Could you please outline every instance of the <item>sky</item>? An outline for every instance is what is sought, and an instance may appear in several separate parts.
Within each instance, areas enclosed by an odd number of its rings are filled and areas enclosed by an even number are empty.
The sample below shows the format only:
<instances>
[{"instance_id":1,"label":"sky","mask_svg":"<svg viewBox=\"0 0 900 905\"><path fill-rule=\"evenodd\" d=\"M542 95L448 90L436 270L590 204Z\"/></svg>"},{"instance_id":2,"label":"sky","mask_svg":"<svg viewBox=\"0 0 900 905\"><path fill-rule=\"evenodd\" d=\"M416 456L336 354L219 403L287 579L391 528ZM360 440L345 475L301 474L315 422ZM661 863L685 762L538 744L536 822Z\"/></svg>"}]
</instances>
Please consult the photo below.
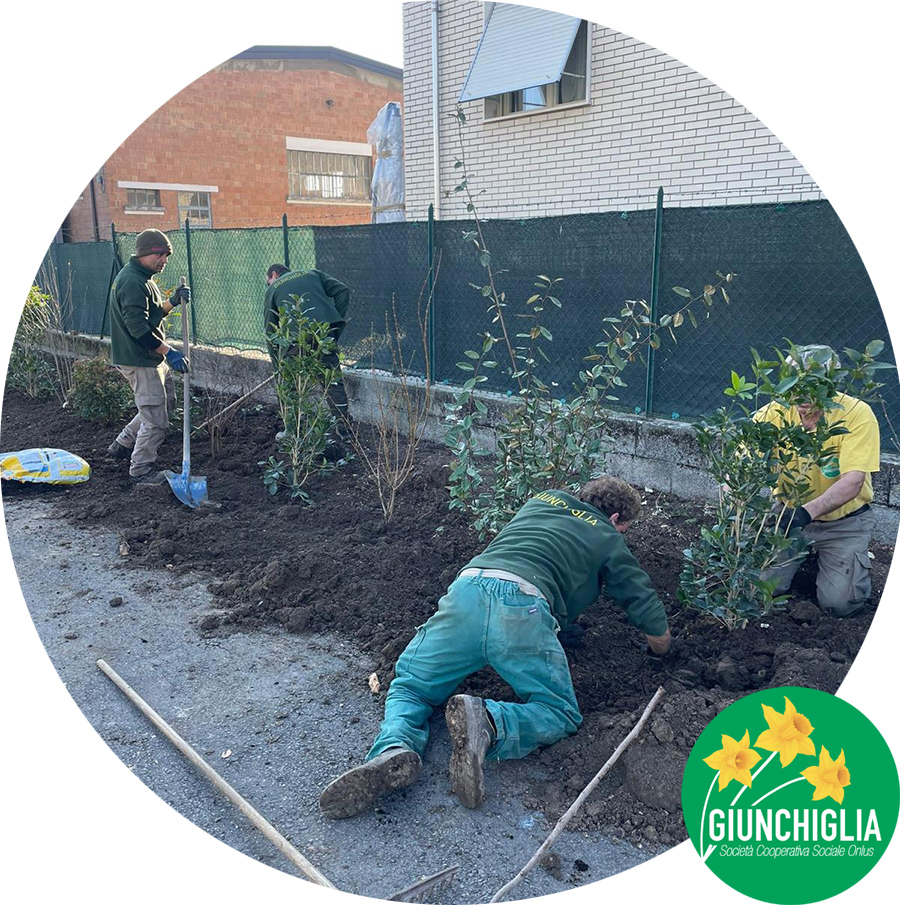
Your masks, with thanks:
<instances>
[{"instance_id":1,"label":"sky","mask_svg":"<svg viewBox=\"0 0 900 905\"><path fill-rule=\"evenodd\" d=\"M295 25L289 24L268 40L254 40L255 44L331 46L398 67L403 65L402 4L398 2L376 2L368 3L335 2L329 5L329 11L311 10L307 6ZM241 46L234 53L246 48ZM344 15L350 9L352 14Z\"/></svg>"},{"instance_id":2,"label":"sky","mask_svg":"<svg viewBox=\"0 0 900 905\"><path fill-rule=\"evenodd\" d=\"M1 319L0 363L5 366L20 306L45 250L70 207L92 175L136 126L181 88L223 60L255 44L330 45L394 65L402 65L401 4L396 0L334 0L328 3L257 2L238 6L184 0L158 6L117 2L14 4L4 12L4 168L2 235L6 318ZM659 48L707 76L744 104L781 138L825 192L854 239L896 335L895 292L896 227L888 219L896 190L894 31L890 4L861 0L835 14L819 4L761 0L745 5L697 0L680 2L547 2L543 5L609 26ZM217 843L165 807L115 759L75 708L45 655L24 606L5 540L0 538L0 564L5 612L0 690L9 741L0 748L7 813L15 813L16 834L7 847L6 885L25 885L29 902L49 902L91 889L127 889L131 905L169 900L230 902L262 898L349 902L345 897L316 892ZM627 896L630 905L665 900L666 905L747 902L697 866L693 852L684 845L638 869L567 895L566 904ZM898 635L897 578L892 574L876 623L840 694L873 718L896 752L900 742L893 672ZM840 905L887 900L882 891L900 880L895 839L893 867L884 859L864 882L839 899Z\"/></svg>"}]
</instances>

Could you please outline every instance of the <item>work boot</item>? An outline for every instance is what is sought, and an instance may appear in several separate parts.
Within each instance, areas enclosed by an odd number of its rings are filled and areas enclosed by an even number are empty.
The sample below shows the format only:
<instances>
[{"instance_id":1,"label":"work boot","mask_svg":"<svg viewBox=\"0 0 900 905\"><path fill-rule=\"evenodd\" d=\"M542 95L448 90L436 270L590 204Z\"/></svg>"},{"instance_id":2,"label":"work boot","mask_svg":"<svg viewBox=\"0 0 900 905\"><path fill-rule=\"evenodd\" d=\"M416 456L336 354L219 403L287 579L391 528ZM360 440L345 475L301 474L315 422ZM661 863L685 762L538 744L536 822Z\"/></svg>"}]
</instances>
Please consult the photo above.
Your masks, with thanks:
<instances>
[{"instance_id":1,"label":"work boot","mask_svg":"<svg viewBox=\"0 0 900 905\"><path fill-rule=\"evenodd\" d=\"M453 791L466 808L477 808L482 804L485 795L484 780L482 766L486 753L493 743L495 734L483 701L479 698L467 695L457 695L450 698L445 709L445 719L450 734L451 748L449 771Z\"/></svg>"},{"instance_id":2,"label":"work boot","mask_svg":"<svg viewBox=\"0 0 900 905\"><path fill-rule=\"evenodd\" d=\"M418 778L421 768L421 760L418 754L404 747L392 747L365 763L344 773L329 784L322 792L319 802L322 815L330 819L340 819L355 816L370 808L382 795L410 785Z\"/></svg>"},{"instance_id":3,"label":"work boot","mask_svg":"<svg viewBox=\"0 0 900 905\"><path fill-rule=\"evenodd\" d=\"M130 475L130 481L134 486L151 487L166 485L168 481L164 471L151 470L139 475Z\"/></svg>"},{"instance_id":4,"label":"work boot","mask_svg":"<svg viewBox=\"0 0 900 905\"><path fill-rule=\"evenodd\" d=\"M116 440L114 440L107 450L107 458L115 460L121 460L130 459L132 450L122 445Z\"/></svg>"}]
</instances>

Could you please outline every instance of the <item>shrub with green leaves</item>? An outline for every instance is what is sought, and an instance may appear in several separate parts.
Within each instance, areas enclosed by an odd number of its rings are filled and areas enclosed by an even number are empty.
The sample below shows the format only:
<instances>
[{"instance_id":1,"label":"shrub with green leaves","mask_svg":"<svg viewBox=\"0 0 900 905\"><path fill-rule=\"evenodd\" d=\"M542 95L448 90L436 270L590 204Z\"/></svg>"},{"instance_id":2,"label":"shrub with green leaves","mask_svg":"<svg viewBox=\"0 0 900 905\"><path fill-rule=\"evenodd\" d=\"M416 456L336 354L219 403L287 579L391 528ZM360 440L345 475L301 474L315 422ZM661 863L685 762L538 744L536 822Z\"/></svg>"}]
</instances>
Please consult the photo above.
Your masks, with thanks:
<instances>
[{"instance_id":1,"label":"shrub with green leaves","mask_svg":"<svg viewBox=\"0 0 900 905\"><path fill-rule=\"evenodd\" d=\"M675 331L688 321L697 329L699 320L692 309L702 307L707 317L716 298L728 303L733 273L718 273L716 284L709 284L696 296L681 286L673 289L684 301L676 312L651 320L649 304L642 300L627 300L617 316L605 317L604 340L595 343L569 399L559 399L559 387L541 378L541 367L551 361L546 350L554 338L546 315L563 306L558 296L560 280L539 274L533 294L513 310L497 279L504 271L496 269L469 182L462 131L465 116L460 109L456 114L461 154L456 166L462 176L454 191L463 193L476 227L463 233L463 240L472 244L484 272L483 284L469 284L485 300L492 329L479 335L479 346L464 352L466 359L456 365L468 376L454 402L447 406L445 441L455 455L450 476L450 508L464 510L482 539L498 532L530 497L547 488L574 489L603 472L605 432L610 413L609 406L619 402L616 392L626 385L622 374L631 363L642 359L647 348L659 348L665 335L676 343ZM475 421L488 412L484 401L478 398L477 389L489 389L489 373L496 370L507 375L521 403L496 426L497 452L486 450L476 436ZM511 323L519 324L518 332L512 333Z\"/></svg>"},{"instance_id":2,"label":"shrub with green leaves","mask_svg":"<svg viewBox=\"0 0 900 905\"><path fill-rule=\"evenodd\" d=\"M803 366L799 348L790 342L787 351L775 350L775 358L764 360L752 349L754 382L732 371L731 384L723 390L730 402L694 426L700 448L707 458L709 471L720 487L712 526L702 528L698 544L685 551L677 598L683 604L717 619L730 629L743 627L752 619L763 618L786 599L773 594L777 581L769 570L806 554L806 545L798 531L785 537L782 507L797 508L808 499L811 469L826 466L834 455L829 448L834 437L847 432L841 421L818 420L812 430L785 417L763 420L754 414L772 402L788 410L803 403L823 412L834 410L837 393L871 401L877 400L877 371L894 366L874 360L885 346L881 341L872 341L863 352L844 349L845 366L837 366L828 348L814 352Z\"/></svg>"},{"instance_id":3,"label":"shrub with green leaves","mask_svg":"<svg viewBox=\"0 0 900 905\"><path fill-rule=\"evenodd\" d=\"M7 383L32 398L51 394L54 389L54 370L52 364L42 349L51 321L51 296L42 292L39 286L32 285L27 296L14 339L7 372Z\"/></svg>"},{"instance_id":4,"label":"shrub with green leaves","mask_svg":"<svg viewBox=\"0 0 900 905\"><path fill-rule=\"evenodd\" d=\"M331 325L311 320L303 314L299 299L293 295L292 301L279 306L278 322L269 338L274 358L277 404L284 432L278 442L279 457L273 456L259 463L263 468L263 481L271 495L277 494L279 487L285 487L292 497L310 503L311 499L304 487L314 475L333 470L335 466L324 458L335 419L326 401L323 389L337 378L337 370L324 364L323 357L334 351L335 343L330 337Z\"/></svg>"},{"instance_id":5,"label":"shrub with green leaves","mask_svg":"<svg viewBox=\"0 0 900 905\"><path fill-rule=\"evenodd\" d=\"M118 423L133 407L133 395L125 378L104 358L76 360L73 370L73 383L69 399L70 406L85 420L106 424Z\"/></svg>"}]
</instances>

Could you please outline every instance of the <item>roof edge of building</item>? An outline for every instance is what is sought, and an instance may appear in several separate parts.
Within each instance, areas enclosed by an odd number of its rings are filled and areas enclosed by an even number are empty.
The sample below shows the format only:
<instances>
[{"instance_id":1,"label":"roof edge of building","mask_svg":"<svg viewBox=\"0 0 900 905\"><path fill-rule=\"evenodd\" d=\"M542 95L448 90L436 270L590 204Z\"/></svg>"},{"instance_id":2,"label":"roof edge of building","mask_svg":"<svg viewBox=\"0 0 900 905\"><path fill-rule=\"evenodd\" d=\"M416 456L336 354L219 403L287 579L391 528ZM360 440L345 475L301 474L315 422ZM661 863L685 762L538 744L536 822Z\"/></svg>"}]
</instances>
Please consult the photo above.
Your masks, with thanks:
<instances>
[{"instance_id":1,"label":"roof edge of building","mask_svg":"<svg viewBox=\"0 0 900 905\"><path fill-rule=\"evenodd\" d=\"M343 63L391 78L403 80L403 69L330 46L256 45L232 57L233 60L320 60Z\"/></svg>"}]
</instances>

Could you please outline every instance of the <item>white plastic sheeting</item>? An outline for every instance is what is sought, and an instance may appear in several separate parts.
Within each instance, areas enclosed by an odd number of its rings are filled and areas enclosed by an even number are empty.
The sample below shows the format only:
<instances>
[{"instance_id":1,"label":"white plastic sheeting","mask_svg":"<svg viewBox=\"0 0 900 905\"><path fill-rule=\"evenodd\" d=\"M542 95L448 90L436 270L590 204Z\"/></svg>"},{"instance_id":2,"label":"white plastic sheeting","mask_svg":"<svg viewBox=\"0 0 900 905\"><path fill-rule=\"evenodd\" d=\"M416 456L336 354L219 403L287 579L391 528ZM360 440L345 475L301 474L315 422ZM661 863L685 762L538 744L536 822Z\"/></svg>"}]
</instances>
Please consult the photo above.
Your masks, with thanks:
<instances>
[{"instance_id":1,"label":"white plastic sheeting","mask_svg":"<svg viewBox=\"0 0 900 905\"><path fill-rule=\"evenodd\" d=\"M403 154L403 132L400 105L396 102L388 102L379 112L367 131L367 140L375 147L376 159L372 181L372 223L405 222L405 184Z\"/></svg>"}]
</instances>

